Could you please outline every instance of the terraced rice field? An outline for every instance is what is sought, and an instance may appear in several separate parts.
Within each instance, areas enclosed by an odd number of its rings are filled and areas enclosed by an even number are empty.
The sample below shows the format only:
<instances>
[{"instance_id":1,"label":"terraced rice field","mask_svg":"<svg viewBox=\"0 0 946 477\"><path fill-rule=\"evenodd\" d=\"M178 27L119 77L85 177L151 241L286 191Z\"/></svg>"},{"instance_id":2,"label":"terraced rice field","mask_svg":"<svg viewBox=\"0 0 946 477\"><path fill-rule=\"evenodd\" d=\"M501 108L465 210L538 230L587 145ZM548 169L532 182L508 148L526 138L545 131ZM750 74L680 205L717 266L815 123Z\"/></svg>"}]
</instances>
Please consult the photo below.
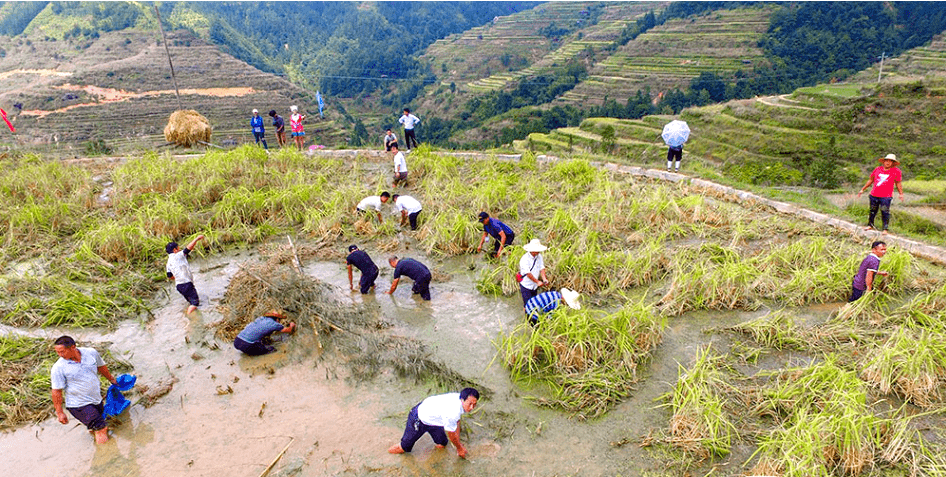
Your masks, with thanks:
<instances>
[{"instance_id":1,"label":"terraced rice field","mask_svg":"<svg viewBox=\"0 0 946 477\"><path fill-rule=\"evenodd\" d=\"M453 35L432 45L423 57L433 65L446 65L448 71L440 75L441 84L454 83L463 90L476 93L487 92L503 88L524 77L542 73L554 65L560 65L589 49L597 52L614 41L625 27L647 11L663 9L663 4L646 2L601 3L597 2L550 2L539 6L532 10L496 19L491 24L470 30L460 35ZM539 31L552 25L571 31L554 41L542 35ZM500 58L504 56L520 59L504 65ZM588 19L593 14L597 20L593 24Z\"/></svg>"},{"instance_id":2,"label":"terraced rice field","mask_svg":"<svg viewBox=\"0 0 946 477\"><path fill-rule=\"evenodd\" d=\"M764 60L763 53L756 45L768 26L769 7L718 11L708 15L671 20L641 35L592 68L587 80L558 99L558 104L602 104L607 97L620 102L649 86L654 95L674 88L682 88L701 73L710 72L722 77L728 77L740 70L748 70Z\"/></svg>"}]
</instances>

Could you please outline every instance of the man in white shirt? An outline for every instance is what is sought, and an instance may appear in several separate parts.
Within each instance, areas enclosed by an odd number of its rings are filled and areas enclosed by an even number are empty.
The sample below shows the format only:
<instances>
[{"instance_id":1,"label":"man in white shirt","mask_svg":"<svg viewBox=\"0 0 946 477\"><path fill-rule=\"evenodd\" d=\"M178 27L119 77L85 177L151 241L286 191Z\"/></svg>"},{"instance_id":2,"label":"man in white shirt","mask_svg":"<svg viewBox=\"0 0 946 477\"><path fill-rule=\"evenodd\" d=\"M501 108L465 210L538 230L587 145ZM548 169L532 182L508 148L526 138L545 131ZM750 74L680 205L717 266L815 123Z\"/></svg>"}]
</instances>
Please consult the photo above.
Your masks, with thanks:
<instances>
[{"instance_id":1,"label":"man in white shirt","mask_svg":"<svg viewBox=\"0 0 946 477\"><path fill-rule=\"evenodd\" d=\"M394 160L394 175L392 184L392 188L396 187L400 182L406 186L408 173L404 154L400 152L397 144L393 144L391 149L394 153L393 162Z\"/></svg>"},{"instance_id":2,"label":"man in white shirt","mask_svg":"<svg viewBox=\"0 0 946 477\"><path fill-rule=\"evenodd\" d=\"M548 249L547 247L541 244L539 239L533 239L522 248L527 252L521 258L519 264L519 273L517 277L520 284L520 291L522 296L524 307L532 297L538 296L538 287L549 284L546 274L543 257L540 253Z\"/></svg>"},{"instance_id":3,"label":"man in white shirt","mask_svg":"<svg viewBox=\"0 0 946 477\"><path fill-rule=\"evenodd\" d=\"M417 148L417 143L414 128L420 122L419 118L412 114L409 108L404 108L403 115L399 118L398 122L404 126L404 134L406 147L409 152L411 149L411 144L413 140L413 147Z\"/></svg>"},{"instance_id":4,"label":"man in white shirt","mask_svg":"<svg viewBox=\"0 0 946 477\"><path fill-rule=\"evenodd\" d=\"M475 408L479 398L479 392L473 388L465 388L459 393L449 393L429 397L425 399L410 411L402 438L400 443L389 448L388 452L394 454L400 454L411 451L416 441L426 433L430 434L437 448L445 448L448 441L454 444L457 450L457 455L462 458L466 457L467 451L460 441L459 436L459 422L463 413L470 412Z\"/></svg>"},{"instance_id":5,"label":"man in white shirt","mask_svg":"<svg viewBox=\"0 0 946 477\"><path fill-rule=\"evenodd\" d=\"M204 239L204 235L200 235L181 249L176 242L169 242L166 246L166 251L168 255L168 260L166 266L166 272L168 280L174 280L178 291L188 301L189 305L185 313L189 315L196 310L199 305L199 297L197 292L193 283L193 275L190 269L187 257L194 248L198 242Z\"/></svg>"},{"instance_id":6,"label":"man in white shirt","mask_svg":"<svg viewBox=\"0 0 946 477\"><path fill-rule=\"evenodd\" d=\"M356 212L370 214L369 208L374 209L376 212L379 223L383 222L381 214L381 210L382 204L386 202L390 198L390 194L386 190L378 196L370 196L365 198L360 201L356 208Z\"/></svg>"},{"instance_id":7,"label":"man in white shirt","mask_svg":"<svg viewBox=\"0 0 946 477\"><path fill-rule=\"evenodd\" d=\"M116 380L110 373L99 353L93 348L77 348L74 339L68 336L62 336L55 341L54 349L60 357L50 370L51 380L51 396L58 421L66 425L69 421L64 411L63 407L88 428L94 434L96 443L101 444L108 441L108 428L105 420L104 407L98 375L102 375L112 384L116 384Z\"/></svg>"},{"instance_id":8,"label":"man in white shirt","mask_svg":"<svg viewBox=\"0 0 946 477\"><path fill-rule=\"evenodd\" d=\"M401 219L401 226L405 226L409 222L412 231L417 229L417 224L418 216L422 209L421 203L412 197L404 195L394 194L392 197L395 209L395 213L400 213Z\"/></svg>"}]
</instances>

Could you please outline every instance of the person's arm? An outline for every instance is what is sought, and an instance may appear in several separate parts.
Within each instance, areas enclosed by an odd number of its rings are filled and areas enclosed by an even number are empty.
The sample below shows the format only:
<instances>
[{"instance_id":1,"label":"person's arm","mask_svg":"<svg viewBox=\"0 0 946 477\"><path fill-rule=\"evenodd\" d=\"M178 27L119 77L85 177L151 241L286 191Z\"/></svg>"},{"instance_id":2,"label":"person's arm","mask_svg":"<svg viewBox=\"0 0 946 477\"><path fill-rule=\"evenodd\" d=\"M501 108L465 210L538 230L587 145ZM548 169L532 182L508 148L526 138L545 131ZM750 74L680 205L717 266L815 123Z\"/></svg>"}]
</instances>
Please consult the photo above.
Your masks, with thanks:
<instances>
[{"instance_id":1,"label":"person's arm","mask_svg":"<svg viewBox=\"0 0 946 477\"><path fill-rule=\"evenodd\" d=\"M381 223L383 222L382 215L380 211L381 210L377 210L376 213L379 223Z\"/></svg>"},{"instance_id":2,"label":"person's arm","mask_svg":"<svg viewBox=\"0 0 946 477\"><path fill-rule=\"evenodd\" d=\"M457 455L462 458L466 458L467 453L466 449L461 442L459 437L460 429L460 425L461 424L457 423L457 429L454 431L446 433L451 443L456 447L457 451Z\"/></svg>"},{"instance_id":3,"label":"person's arm","mask_svg":"<svg viewBox=\"0 0 946 477\"><path fill-rule=\"evenodd\" d=\"M67 416L64 411L63 404L64 403L63 390L61 389L52 389L51 393L51 397L53 402L57 419L61 424L67 424L69 421Z\"/></svg>"},{"instance_id":4,"label":"person's arm","mask_svg":"<svg viewBox=\"0 0 946 477\"><path fill-rule=\"evenodd\" d=\"M902 182L901 181L897 181L895 184L899 192L900 200L902 201L904 197L903 194Z\"/></svg>"},{"instance_id":5,"label":"person's arm","mask_svg":"<svg viewBox=\"0 0 946 477\"><path fill-rule=\"evenodd\" d=\"M354 291L353 282L353 276L352 265L348 263L347 267L348 277L351 291Z\"/></svg>"},{"instance_id":6,"label":"person's arm","mask_svg":"<svg viewBox=\"0 0 946 477\"><path fill-rule=\"evenodd\" d=\"M399 282L399 278L395 278L392 282L389 291L386 292L386 294L393 294L397 287Z\"/></svg>"},{"instance_id":7,"label":"person's arm","mask_svg":"<svg viewBox=\"0 0 946 477\"><path fill-rule=\"evenodd\" d=\"M484 243L488 234L484 231L477 247L477 252L479 252L482 250L482 246Z\"/></svg>"},{"instance_id":8,"label":"person's arm","mask_svg":"<svg viewBox=\"0 0 946 477\"><path fill-rule=\"evenodd\" d=\"M116 384L116 380L111 374L108 369L107 365L102 365L97 368L98 373L104 377L112 384Z\"/></svg>"},{"instance_id":9,"label":"person's arm","mask_svg":"<svg viewBox=\"0 0 946 477\"><path fill-rule=\"evenodd\" d=\"M194 249L198 241L204 240L205 236L203 235L199 235L186 246L187 249L192 250Z\"/></svg>"},{"instance_id":10,"label":"person's arm","mask_svg":"<svg viewBox=\"0 0 946 477\"><path fill-rule=\"evenodd\" d=\"M870 291L872 290L873 280L875 272L871 270L867 270L865 278L866 290L866 291Z\"/></svg>"},{"instance_id":11,"label":"person's arm","mask_svg":"<svg viewBox=\"0 0 946 477\"><path fill-rule=\"evenodd\" d=\"M857 197L860 197L863 192L872 184L873 180L873 173L866 183L857 194Z\"/></svg>"},{"instance_id":12,"label":"person's arm","mask_svg":"<svg viewBox=\"0 0 946 477\"><path fill-rule=\"evenodd\" d=\"M541 286L544 282L544 285L549 285L550 283L546 275L546 269L542 268L540 272L540 276L542 281L538 284Z\"/></svg>"},{"instance_id":13,"label":"person's arm","mask_svg":"<svg viewBox=\"0 0 946 477\"><path fill-rule=\"evenodd\" d=\"M500 240L500 244L496 254L497 259L501 254L503 250L505 245L506 237L507 237L505 233L502 229L499 230Z\"/></svg>"},{"instance_id":14,"label":"person's arm","mask_svg":"<svg viewBox=\"0 0 946 477\"><path fill-rule=\"evenodd\" d=\"M402 209L401 212L401 224L403 225L407 223L408 221L408 214L406 209Z\"/></svg>"},{"instance_id":15,"label":"person's arm","mask_svg":"<svg viewBox=\"0 0 946 477\"><path fill-rule=\"evenodd\" d=\"M296 328L296 324L294 322L290 322L290 324L282 329L281 331L279 332L292 334Z\"/></svg>"}]
</instances>

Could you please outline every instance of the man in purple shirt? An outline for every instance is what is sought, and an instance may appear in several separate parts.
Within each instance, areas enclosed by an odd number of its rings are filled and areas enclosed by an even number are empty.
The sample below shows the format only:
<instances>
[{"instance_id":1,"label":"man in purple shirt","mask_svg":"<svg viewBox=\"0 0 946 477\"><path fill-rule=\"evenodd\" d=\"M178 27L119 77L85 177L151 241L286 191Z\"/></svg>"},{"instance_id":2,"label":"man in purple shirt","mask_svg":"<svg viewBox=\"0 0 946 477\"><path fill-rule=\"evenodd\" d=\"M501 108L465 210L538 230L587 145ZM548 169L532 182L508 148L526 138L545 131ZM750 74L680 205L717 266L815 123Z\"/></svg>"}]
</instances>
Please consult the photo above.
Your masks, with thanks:
<instances>
[{"instance_id":1,"label":"man in purple shirt","mask_svg":"<svg viewBox=\"0 0 946 477\"><path fill-rule=\"evenodd\" d=\"M886 243L882 241L874 241L871 246L871 253L862 261L856 274L853 279L852 288L852 293L849 299L849 303L858 300L864 293L873 289L874 278L876 275L887 276L889 272L883 271L879 271L880 259L885 255L887 248Z\"/></svg>"}]
</instances>

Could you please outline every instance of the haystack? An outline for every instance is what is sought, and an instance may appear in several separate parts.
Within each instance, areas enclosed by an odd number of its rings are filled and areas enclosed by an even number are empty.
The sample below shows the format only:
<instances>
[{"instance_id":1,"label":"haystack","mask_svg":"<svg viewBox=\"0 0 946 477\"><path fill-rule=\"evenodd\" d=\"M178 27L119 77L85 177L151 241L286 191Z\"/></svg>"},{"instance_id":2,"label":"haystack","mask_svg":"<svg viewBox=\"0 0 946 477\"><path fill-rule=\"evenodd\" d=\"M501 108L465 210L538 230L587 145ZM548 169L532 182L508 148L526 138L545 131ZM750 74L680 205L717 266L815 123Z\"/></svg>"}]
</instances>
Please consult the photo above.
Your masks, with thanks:
<instances>
[{"instance_id":1,"label":"haystack","mask_svg":"<svg viewBox=\"0 0 946 477\"><path fill-rule=\"evenodd\" d=\"M192 110L178 110L171 114L169 121L164 130L164 134L167 142L180 146L191 147L202 142L209 144L212 132L212 128L208 120L196 111Z\"/></svg>"}]
</instances>

